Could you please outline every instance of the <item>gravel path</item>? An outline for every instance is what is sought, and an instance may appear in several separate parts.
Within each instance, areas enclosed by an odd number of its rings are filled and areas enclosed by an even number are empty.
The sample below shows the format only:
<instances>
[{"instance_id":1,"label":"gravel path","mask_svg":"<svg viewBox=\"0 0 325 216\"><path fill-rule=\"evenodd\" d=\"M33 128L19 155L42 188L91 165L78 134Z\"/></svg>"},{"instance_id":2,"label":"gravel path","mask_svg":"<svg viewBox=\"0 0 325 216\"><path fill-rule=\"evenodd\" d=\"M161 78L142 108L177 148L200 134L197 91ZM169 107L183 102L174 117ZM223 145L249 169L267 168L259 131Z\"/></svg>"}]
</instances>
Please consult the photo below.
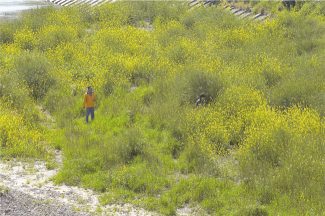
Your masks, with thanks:
<instances>
[{"instance_id":1,"label":"gravel path","mask_svg":"<svg viewBox=\"0 0 325 216\"><path fill-rule=\"evenodd\" d=\"M75 212L68 206L57 203L48 203L51 201L46 200L36 199L30 196L25 194L18 191L11 190L6 192L0 193L0 216L60 216L86 216L90 215L89 213Z\"/></svg>"}]
</instances>

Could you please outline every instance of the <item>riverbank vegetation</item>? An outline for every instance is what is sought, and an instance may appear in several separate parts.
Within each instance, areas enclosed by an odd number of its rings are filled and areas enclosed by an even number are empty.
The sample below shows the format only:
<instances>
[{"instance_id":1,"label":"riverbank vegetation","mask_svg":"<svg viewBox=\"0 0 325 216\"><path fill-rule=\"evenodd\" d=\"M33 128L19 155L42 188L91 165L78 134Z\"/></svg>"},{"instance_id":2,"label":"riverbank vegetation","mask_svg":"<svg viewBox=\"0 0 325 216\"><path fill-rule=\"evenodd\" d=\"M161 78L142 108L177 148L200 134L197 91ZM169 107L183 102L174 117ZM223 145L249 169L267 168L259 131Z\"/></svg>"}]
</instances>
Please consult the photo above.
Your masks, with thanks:
<instances>
[{"instance_id":1,"label":"riverbank vegetation","mask_svg":"<svg viewBox=\"0 0 325 216\"><path fill-rule=\"evenodd\" d=\"M194 207L199 214L226 215L296 215L320 214L324 213L325 145L324 123L325 105L325 52L325 35L324 2L306 2L297 10L278 12L274 18L261 22L240 19L216 7L189 10L184 3L120 2L96 8L44 8L27 13L19 20L0 24L0 157L33 157L51 160L51 148L62 149L64 156L64 165L54 180L58 184L62 183L90 188L102 193L101 204L129 202L147 209L169 215L175 214L177 209L187 206ZM93 86L98 97L95 121L85 125L84 112L82 107L84 90L89 85ZM207 100L204 105L196 107L195 102L200 94L205 94ZM48 125L48 117L42 110L48 110L56 121Z\"/></svg>"}]
</instances>

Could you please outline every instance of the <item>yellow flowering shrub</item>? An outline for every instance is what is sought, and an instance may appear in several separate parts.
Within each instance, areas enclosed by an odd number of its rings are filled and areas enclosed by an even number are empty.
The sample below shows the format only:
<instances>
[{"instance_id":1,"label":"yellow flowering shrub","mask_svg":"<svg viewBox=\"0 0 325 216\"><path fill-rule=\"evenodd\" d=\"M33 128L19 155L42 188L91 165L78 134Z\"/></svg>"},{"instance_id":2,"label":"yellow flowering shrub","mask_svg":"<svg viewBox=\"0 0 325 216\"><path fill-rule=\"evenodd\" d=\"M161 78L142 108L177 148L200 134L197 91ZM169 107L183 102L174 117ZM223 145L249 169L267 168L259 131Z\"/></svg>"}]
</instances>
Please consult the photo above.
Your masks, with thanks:
<instances>
[{"instance_id":1,"label":"yellow flowering shrub","mask_svg":"<svg viewBox=\"0 0 325 216\"><path fill-rule=\"evenodd\" d=\"M204 107L197 110L190 111L192 112L187 113L186 124L187 132L189 135L189 140L196 142L204 152L207 152L210 157L214 157L225 153L229 150L230 146L229 147L230 135L226 126L224 117L221 112L217 110L212 107Z\"/></svg>"},{"instance_id":2,"label":"yellow flowering shrub","mask_svg":"<svg viewBox=\"0 0 325 216\"><path fill-rule=\"evenodd\" d=\"M315 206L320 201L324 195L321 189L322 180L325 176L323 159L321 155L324 150L324 124L317 113L310 109L303 110L298 107L289 109L286 113L280 113L275 110L268 108L261 108L256 110L250 117L250 124L245 133L246 138L243 144L240 148L237 154L240 163L242 176L251 184L255 186L264 193L271 194L267 196L272 200L276 194L286 194L299 203L310 202L313 198Z\"/></svg>"},{"instance_id":3,"label":"yellow flowering shrub","mask_svg":"<svg viewBox=\"0 0 325 216\"><path fill-rule=\"evenodd\" d=\"M14 42L18 44L19 45L21 49L27 50L31 50L35 47L36 43L36 37L35 33L28 29L22 29L21 31L17 31L14 36Z\"/></svg>"},{"instance_id":4,"label":"yellow flowering shrub","mask_svg":"<svg viewBox=\"0 0 325 216\"><path fill-rule=\"evenodd\" d=\"M51 25L44 27L38 32L38 36L39 40L38 45L41 50L51 49L54 48L60 44L69 42L77 38L78 34L78 30L73 26L65 26L65 28L62 28L62 26L56 25Z\"/></svg>"},{"instance_id":5,"label":"yellow flowering shrub","mask_svg":"<svg viewBox=\"0 0 325 216\"><path fill-rule=\"evenodd\" d=\"M42 136L43 136L41 131L33 128L31 124L25 121L23 117L14 111L11 111L4 107L0 107L1 114L0 119L0 143L1 145L0 150L1 150L0 154L5 156L20 157L44 157L45 148L42 144Z\"/></svg>"}]
</instances>

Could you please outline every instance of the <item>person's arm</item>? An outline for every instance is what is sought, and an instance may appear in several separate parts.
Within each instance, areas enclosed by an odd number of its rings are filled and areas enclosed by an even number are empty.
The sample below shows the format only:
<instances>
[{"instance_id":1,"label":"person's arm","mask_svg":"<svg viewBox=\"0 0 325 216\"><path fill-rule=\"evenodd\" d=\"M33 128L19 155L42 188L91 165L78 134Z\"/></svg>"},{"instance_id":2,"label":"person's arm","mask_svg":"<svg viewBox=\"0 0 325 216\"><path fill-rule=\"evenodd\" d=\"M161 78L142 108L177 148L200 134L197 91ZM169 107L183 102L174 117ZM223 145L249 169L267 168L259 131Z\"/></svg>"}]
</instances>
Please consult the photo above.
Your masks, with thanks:
<instances>
[{"instance_id":1,"label":"person's arm","mask_svg":"<svg viewBox=\"0 0 325 216\"><path fill-rule=\"evenodd\" d=\"M85 93L84 98L84 100L83 107L86 108L87 99L87 95Z\"/></svg>"},{"instance_id":2,"label":"person's arm","mask_svg":"<svg viewBox=\"0 0 325 216\"><path fill-rule=\"evenodd\" d=\"M196 101L196 107L198 107L200 102L200 98L199 97Z\"/></svg>"}]
</instances>

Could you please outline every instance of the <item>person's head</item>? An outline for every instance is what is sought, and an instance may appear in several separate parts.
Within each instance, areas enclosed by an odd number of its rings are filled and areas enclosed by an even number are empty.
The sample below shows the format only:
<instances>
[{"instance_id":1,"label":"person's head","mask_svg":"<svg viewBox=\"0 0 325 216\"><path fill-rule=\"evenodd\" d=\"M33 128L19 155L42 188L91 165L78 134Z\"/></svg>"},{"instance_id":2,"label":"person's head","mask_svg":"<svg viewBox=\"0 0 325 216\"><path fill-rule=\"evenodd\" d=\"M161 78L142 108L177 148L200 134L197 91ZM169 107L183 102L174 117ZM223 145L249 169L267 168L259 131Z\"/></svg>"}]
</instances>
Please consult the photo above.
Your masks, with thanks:
<instances>
[{"instance_id":1,"label":"person's head","mask_svg":"<svg viewBox=\"0 0 325 216\"><path fill-rule=\"evenodd\" d=\"M93 93L93 90L91 86L88 86L87 89L87 93L89 94Z\"/></svg>"}]
</instances>

